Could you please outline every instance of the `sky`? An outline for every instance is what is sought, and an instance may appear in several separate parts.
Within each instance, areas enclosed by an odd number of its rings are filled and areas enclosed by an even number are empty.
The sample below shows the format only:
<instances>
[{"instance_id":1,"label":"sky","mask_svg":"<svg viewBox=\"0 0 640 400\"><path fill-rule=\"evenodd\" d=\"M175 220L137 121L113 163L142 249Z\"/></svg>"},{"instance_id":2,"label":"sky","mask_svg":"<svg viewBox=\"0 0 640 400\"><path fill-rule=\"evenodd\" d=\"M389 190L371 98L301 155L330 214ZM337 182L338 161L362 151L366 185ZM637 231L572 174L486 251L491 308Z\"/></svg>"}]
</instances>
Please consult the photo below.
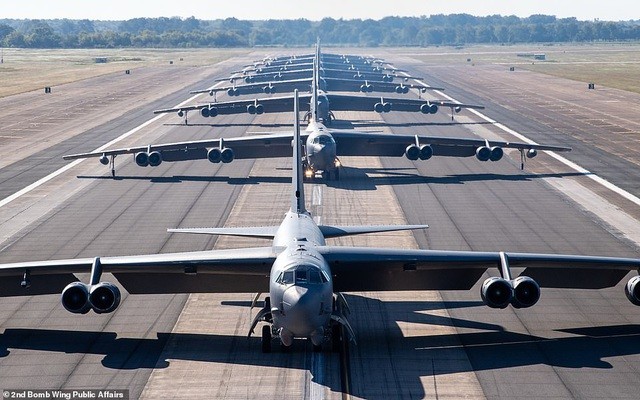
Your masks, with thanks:
<instances>
[{"instance_id":1,"label":"sky","mask_svg":"<svg viewBox=\"0 0 640 400\"><path fill-rule=\"evenodd\" d=\"M0 18L33 19L54 19L59 18L105 20L123 20L140 17L194 17L204 20L223 19L229 17L252 20L304 18L315 21L326 17L350 19L359 18L379 19L388 16L414 16L463 13L479 16L499 14L525 17L535 14L555 15L560 18L575 17L581 20L608 20L612 21L640 19L640 1L636 0L422 0L284 0L277 1L263 0L242 0L235 2L227 0L182 1L170 0L29 0L22 1L0 0Z\"/></svg>"}]
</instances>

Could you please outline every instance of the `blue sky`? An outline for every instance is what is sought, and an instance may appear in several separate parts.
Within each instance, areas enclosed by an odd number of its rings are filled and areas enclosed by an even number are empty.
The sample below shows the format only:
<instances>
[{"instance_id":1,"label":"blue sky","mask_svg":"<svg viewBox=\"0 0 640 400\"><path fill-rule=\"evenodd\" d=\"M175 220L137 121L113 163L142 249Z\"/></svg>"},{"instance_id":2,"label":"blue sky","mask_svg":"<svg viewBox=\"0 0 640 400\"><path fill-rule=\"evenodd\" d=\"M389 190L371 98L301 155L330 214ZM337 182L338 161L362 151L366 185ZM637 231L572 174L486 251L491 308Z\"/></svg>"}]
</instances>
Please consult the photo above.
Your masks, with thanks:
<instances>
[{"instance_id":1,"label":"blue sky","mask_svg":"<svg viewBox=\"0 0 640 400\"><path fill-rule=\"evenodd\" d=\"M456 0L452 1L442 0L290 0L275 1L263 0L242 0L234 2L226 0L191 1L161 0L142 1L130 0L30 0L20 1L0 0L0 18L20 18L43 19L63 18L78 19L122 20L138 17L185 17L194 16L199 19L214 19L232 17L240 19L267 19L274 18L289 19L304 18L312 20L319 20L326 17L350 19L357 18L379 19L385 16L416 16L438 14L466 13L480 16L498 14L524 17L534 14L556 15L558 17L575 17L581 20L619 20L640 19L640 0Z\"/></svg>"}]
</instances>

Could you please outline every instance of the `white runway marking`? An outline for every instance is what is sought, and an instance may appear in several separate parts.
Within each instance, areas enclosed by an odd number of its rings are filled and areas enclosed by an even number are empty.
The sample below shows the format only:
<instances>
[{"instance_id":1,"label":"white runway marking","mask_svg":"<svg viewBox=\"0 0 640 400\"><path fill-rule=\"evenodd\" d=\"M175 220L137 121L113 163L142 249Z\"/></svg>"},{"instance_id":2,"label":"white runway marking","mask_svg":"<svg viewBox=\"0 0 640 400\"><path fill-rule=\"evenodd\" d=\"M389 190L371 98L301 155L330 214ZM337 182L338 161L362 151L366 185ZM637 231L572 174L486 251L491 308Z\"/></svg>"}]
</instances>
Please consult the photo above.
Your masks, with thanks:
<instances>
[{"instance_id":1,"label":"white runway marking","mask_svg":"<svg viewBox=\"0 0 640 400\"><path fill-rule=\"evenodd\" d=\"M567 166L591 179L610 190L618 194L637 205L640 206L640 198L632 194L599 176L573 162L551 151L544 151L549 155ZM478 111L473 109L467 109L469 111L498 128L520 139L521 141L532 144L537 144L536 142L508 127L492 119ZM446 98L451 101L456 102L460 102L444 93L436 90L435 93ZM428 88L430 86L419 80L415 81ZM402 73L408 76L408 74Z\"/></svg>"},{"instance_id":2,"label":"white runway marking","mask_svg":"<svg viewBox=\"0 0 640 400\"><path fill-rule=\"evenodd\" d=\"M70 169L78 165L84 159L78 159L57 170L0 201L0 208L8 204L27 193L28 193ZM102 151L115 144L121 141L168 114L161 114L142 124L94 150L93 152L97 152ZM171 108L178 108L193 101L202 94L197 94L177 105ZM210 89L223 83L219 81L219 83L208 89Z\"/></svg>"}]
</instances>

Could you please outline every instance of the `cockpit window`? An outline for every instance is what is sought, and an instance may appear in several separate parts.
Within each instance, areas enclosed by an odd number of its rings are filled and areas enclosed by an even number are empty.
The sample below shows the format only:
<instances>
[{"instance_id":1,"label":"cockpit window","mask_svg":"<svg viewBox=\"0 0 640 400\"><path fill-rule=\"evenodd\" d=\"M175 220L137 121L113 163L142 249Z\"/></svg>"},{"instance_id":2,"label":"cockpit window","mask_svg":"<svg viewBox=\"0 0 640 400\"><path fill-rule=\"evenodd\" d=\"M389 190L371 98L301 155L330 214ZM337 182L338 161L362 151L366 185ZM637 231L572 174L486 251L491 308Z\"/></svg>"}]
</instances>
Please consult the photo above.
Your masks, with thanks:
<instances>
[{"instance_id":1,"label":"cockpit window","mask_svg":"<svg viewBox=\"0 0 640 400\"><path fill-rule=\"evenodd\" d=\"M294 280L294 272L293 270L289 270L283 272L278 280L278 283L283 284L292 284Z\"/></svg>"},{"instance_id":2,"label":"cockpit window","mask_svg":"<svg viewBox=\"0 0 640 400\"><path fill-rule=\"evenodd\" d=\"M277 280L278 283L283 284L291 284L295 282L295 284L319 284L328 282L327 278L318 268L310 266L304 266L304 265L283 272Z\"/></svg>"}]
</instances>

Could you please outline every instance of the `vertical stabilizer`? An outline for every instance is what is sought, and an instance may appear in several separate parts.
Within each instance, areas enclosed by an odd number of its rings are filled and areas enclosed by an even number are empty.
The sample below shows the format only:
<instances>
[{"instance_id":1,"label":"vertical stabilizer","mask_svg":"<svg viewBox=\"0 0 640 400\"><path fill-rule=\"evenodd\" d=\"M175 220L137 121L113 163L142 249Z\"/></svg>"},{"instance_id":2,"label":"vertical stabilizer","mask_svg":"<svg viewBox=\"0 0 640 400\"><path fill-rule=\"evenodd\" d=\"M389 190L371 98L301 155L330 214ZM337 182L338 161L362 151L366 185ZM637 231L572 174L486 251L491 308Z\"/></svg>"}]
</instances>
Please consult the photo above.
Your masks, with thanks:
<instances>
[{"instance_id":1,"label":"vertical stabilizer","mask_svg":"<svg viewBox=\"0 0 640 400\"><path fill-rule=\"evenodd\" d=\"M293 146L292 185L293 194L292 192L291 212L303 213L306 212L305 207L305 200L303 186L303 179L302 156L300 133L299 106L298 91L294 90L294 136L292 146Z\"/></svg>"},{"instance_id":2,"label":"vertical stabilizer","mask_svg":"<svg viewBox=\"0 0 640 400\"><path fill-rule=\"evenodd\" d=\"M317 55L314 59L313 69L312 84L312 90L310 102L310 109L311 117L312 121L319 121L318 110L318 94L319 72L319 66L318 68L319 61Z\"/></svg>"}]
</instances>

